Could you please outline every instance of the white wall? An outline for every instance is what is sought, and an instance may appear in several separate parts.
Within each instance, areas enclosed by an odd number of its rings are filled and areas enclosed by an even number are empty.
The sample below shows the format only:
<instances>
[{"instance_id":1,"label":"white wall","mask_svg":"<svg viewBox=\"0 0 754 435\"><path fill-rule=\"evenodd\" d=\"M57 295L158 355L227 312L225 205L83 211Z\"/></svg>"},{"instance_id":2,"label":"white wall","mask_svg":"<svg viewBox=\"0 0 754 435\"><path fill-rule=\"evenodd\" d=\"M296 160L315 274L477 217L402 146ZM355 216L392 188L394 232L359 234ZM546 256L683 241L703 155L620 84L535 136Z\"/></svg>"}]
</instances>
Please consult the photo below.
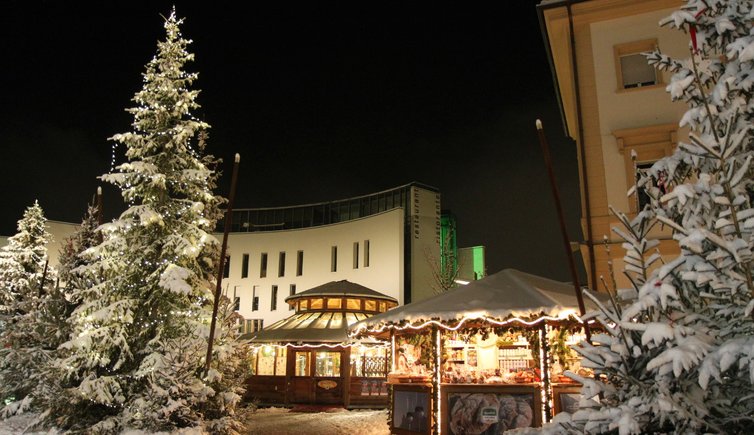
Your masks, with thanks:
<instances>
[{"instance_id":1,"label":"white wall","mask_svg":"<svg viewBox=\"0 0 754 435\"><path fill-rule=\"evenodd\" d=\"M660 50L665 54L678 58L685 58L689 56L689 37L681 32L658 26L659 21L672 13L673 8L659 11L599 22L590 25L600 121L600 133L603 146L603 161L606 174L616 174L606 177L607 196L613 206L623 211L629 211L627 195L628 185L625 174L625 163L623 155L619 151L612 132L621 129L635 128L678 122L686 109L686 104L671 102L670 97L663 87L617 92L618 87L615 64L614 45L649 39L657 39ZM678 140L684 140L688 133L679 131ZM667 73L662 77L666 86L669 82L670 77Z\"/></svg>"},{"instance_id":2,"label":"white wall","mask_svg":"<svg viewBox=\"0 0 754 435\"><path fill-rule=\"evenodd\" d=\"M58 266L59 258L59 252L63 244L64 240L74 233L78 225L76 224L58 221L47 220L47 229L51 236L51 240L47 245L48 256L50 265L56 267ZM13 235L8 236L0 236L0 247L7 245L7 239Z\"/></svg>"},{"instance_id":3,"label":"white wall","mask_svg":"<svg viewBox=\"0 0 754 435\"><path fill-rule=\"evenodd\" d=\"M240 297L240 314L247 319L263 318L265 327L292 314L284 300L289 294L290 285L295 283L297 293L331 281L348 280L393 297L402 303L404 267L404 213L402 209L395 209L383 213L342 223L303 229L279 231L243 233L230 233L228 243L231 258L229 278L223 280L223 288L232 299L234 293ZM278 277L279 252L286 252L285 276ZM331 272L331 246L338 246L337 272ZM303 272L301 276L296 276L297 251L304 251ZM278 285L277 310L271 311L271 285ZM261 253L268 253L266 278L260 278ZM241 278L243 254L249 254L249 272L247 278ZM359 242L359 268L353 268L353 242ZM364 240L369 240L370 267L364 267ZM259 303L259 311L252 311L252 297L255 285Z\"/></svg>"},{"instance_id":4,"label":"white wall","mask_svg":"<svg viewBox=\"0 0 754 435\"><path fill-rule=\"evenodd\" d=\"M412 284L411 293L411 302L415 302L435 295L433 288L432 268L430 262L433 258L436 262L440 257L440 249L441 225L440 218L441 212L440 197L439 193L415 187L412 187L409 207L412 221L410 229L411 251L411 280ZM401 299L401 304L405 303Z\"/></svg>"},{"instance_id":5,"label":"white wall","mask_svg":"<svg viewBox=\"0 0 754 435\"><path fill-rule=\"evenodd\" d=\"M65 222L48 220L47 224L48 226L48 230L52 236L52 240L47 245L49 261L49 264L57 268L59 261L59 254L65 240L76 231L79 225Z\"/></svg>"}]
</instances>

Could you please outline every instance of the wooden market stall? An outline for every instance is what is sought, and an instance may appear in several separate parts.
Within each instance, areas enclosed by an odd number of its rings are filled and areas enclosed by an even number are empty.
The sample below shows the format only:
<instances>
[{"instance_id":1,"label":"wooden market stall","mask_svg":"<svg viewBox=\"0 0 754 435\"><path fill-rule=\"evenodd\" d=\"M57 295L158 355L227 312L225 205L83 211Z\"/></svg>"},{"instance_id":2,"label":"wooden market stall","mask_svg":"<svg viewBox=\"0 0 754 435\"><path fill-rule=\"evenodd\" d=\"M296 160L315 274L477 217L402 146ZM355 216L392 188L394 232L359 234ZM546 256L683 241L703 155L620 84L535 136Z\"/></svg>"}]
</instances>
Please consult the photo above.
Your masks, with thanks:
<instances>
[{"instance_id":1,"label":"wooden market stall","mask_svg":"<svg viewBox=\"0 0 754 435\"><path fill-rule=\"evenodd\" d=\"M391 392L389 423L392 433L476 434L500 433L513 428L539 426L555 413L572 405L581 387L562 374L565 369L587 375L571 347L583 338L582 322L577 315L577 300L572 286L512 269L508 269L428 299L406 305L359 322L351 327L351 337L371 337L391 341L391 370L388 376Z\"/></svg>"},{"instance_id":2,"label":"wooden market stall","mask_svg":"<svg viewBox=\"0 0 754 435\"><path fill-rule=\"evenodd\" d=\"M397 306L397 301L393 298L355 283L344 280L325 284L288 297L284 300L296 310L293 315L277 322L257 333L244 335L252 347L251 375L247 381L247 398L254 398L265 404L294 404L339 405L347 407L374 406L386 406L388 402L386 379L388 368L388 344L368 337L359 341L350 340L347 334L348 326Z\"/></svg>"}]
</instances>

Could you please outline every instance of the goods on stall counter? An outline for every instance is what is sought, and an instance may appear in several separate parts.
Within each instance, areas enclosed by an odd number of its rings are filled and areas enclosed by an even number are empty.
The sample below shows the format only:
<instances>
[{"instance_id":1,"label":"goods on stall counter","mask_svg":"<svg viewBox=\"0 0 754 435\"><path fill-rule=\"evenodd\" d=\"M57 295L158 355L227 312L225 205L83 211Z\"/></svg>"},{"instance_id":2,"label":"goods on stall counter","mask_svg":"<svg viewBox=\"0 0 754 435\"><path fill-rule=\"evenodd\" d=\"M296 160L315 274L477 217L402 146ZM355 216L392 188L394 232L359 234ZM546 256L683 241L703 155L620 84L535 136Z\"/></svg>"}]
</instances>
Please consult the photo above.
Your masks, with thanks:
<instances>
[{"instance_id":1,"label":"goods on stall counter","mask_svg":"<svg viewBox=\"0 0 754 435\"><path fill-rule=\"evenodd\" d=\"M568 377L563 373L560 373L553 376L553 382L558 383L578 383L572 379ZM594 377L594 371L591 369L582 367L576 371L579 376L585 378L590 378Z\"/></svg>"},{"instance_id":2,"label":"goods on stall counter","mask_svg":"<svg viewBox=\"0 0 754 435\"><path fill-rule=\"evenodd\" d=\"M487 384L508 383L506 384L539 382L541 378L539 369L527 369L514 372L507 372L503 373L500 369L486 369L482 370L471 367L455 366L457 367L448 366L442 375L442 383L467 384Z\"/></svg>"},{"instance_id":3,"label":"goods on stall counter","mask_svg":"<svg viewBox=\"0 0 754 435\"><path fill-rule=\"evenodd\" d=\"M396 369L394 373L399 374L403 374L417 376L425 376L429 375L429 371L427 367L421 363L421 349L405 342L396 351Z\"/></svg>"}]
</instances>

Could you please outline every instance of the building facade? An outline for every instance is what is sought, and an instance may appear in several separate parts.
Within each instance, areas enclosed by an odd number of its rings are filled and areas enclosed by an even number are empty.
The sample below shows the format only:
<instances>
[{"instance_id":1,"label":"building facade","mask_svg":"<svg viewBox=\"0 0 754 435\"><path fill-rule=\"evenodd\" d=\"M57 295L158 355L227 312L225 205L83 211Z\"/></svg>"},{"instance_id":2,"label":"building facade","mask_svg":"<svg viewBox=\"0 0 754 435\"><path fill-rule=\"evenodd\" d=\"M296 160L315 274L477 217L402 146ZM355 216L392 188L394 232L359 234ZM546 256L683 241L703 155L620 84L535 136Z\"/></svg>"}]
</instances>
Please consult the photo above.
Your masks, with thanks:
<instances>
[{"instance_id":1,"label":"building facade","mask_svg":"<svg viewBox=\"0 0 754 435\"><path fill-rule=\"evenodd\" d=\"M320 203L285 207L234 210L231 230L228 241L228 254L222 286L226 295L236 302L238 312L244 319L242 332L253 332L293 314L284 298L331 281L348 280L376 290L405 304L435 295L431 262L440 259L441 221L440 194L438 189L418 183L412 183L395 188L357 197ZM57 266L62 242L75 231L79 225L49 220L47 227L53 238L47 247L51 265Z\"/></svg>"},{"instance_id":2,"label":"building facade","mask_svg":"<svg viewBox=\"0 0 754 435\"><path fill-rule=\"evenodd\" d=\"M331 281L347 280L376 290L404 304L433 296L430 259L440 257L440 195L437 189L416 182L399 187L358 197L314 204L274 208L234 210L232 229L228 239L229 258L222 289L236 302L239 314L245 318L243 332L253 332L291 315L290 307L283 301L287 297Z\"/></svg>"},{"instance_id":3,"label":"building facade","mask_svg":"<svg viewBox=\"0 0 754 435\"><path fill-rule=\"evenodd\" d=\"M658 48L665 54L679 58L689 57L689 37L675 30L659 26L660 20L668 16L683 3L677 0L543 0L538 8L543 36L552 71L566 135L573 139L577 146L582 202L582 226L584 237L581 247L590 287L600 289L599 276L609 279L609 261L613 262L619 287L629 284L620 272L623 268L621 241L610 229L619 223L609 211L610 206L631 216L645 205L640 194L626 194L636 181L636 171L647 167L657 160L671 154L679 140L685 140L688 133L678 125L686 107L683 103L673 103L665 89L670 79L669 74L658 72L648 65L642 53ZM668 232L657 232L662 256L669 256L678 252ZM610 252L604 247L603 237L607 237Z\"/></svg>"}]
</instances>

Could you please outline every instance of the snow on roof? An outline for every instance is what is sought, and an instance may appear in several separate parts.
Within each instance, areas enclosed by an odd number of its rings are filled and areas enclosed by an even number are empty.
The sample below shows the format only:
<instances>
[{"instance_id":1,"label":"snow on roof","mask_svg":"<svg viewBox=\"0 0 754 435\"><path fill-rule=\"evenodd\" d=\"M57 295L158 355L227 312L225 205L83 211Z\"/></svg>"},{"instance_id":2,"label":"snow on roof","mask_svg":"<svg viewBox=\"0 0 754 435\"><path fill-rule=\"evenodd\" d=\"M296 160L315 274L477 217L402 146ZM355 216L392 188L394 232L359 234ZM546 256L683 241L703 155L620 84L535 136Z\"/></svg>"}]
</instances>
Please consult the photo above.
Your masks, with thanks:
<instances>
[{"instance_id":1,"label":"snow on roof","mask_svg":"<svg viewBox=\"0 0 754 435\"><path fill-rule=\"evenodd\" d=\"M558 316L568 311L578 314L578 303L572 284L560 282L512 269L506 269L464 286L457 287L439 295L387 311L352 325L351 330L376 327L384 324L405 322L414 323L434 319L441 321L459 320L470 316L492 318L502 320L512 317L527 317L534 315ZM585 298L588 310L596 307L589 299ZM606 300L609 296L599 293L596 298Z\"/></svg>"}]
</instances>

